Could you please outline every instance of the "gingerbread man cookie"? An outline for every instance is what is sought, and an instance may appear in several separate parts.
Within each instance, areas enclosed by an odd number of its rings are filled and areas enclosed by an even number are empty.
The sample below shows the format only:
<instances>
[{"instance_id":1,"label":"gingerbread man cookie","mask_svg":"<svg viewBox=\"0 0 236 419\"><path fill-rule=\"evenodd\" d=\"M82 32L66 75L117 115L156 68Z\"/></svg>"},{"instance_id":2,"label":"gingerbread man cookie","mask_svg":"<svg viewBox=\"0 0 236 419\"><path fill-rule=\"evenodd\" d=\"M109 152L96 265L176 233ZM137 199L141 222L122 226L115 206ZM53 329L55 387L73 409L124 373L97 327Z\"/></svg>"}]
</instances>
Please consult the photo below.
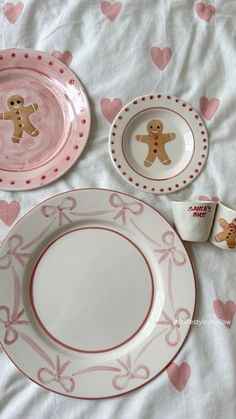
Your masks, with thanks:
<instances>
[{"instance_id":1,"label":"gingerbread man cookie","mask_svg":"<svg viewBox=\"0 0 236 419\"><path fill-rule=\"evenodd\" d=\"M165 165L168 165L172 162L165 150L165 144L170 141L174 140L176 137L175 133L163 133L163 123L159 120L151 120L147 125L148 135L136 135L135 140L146 143L148 145L149 149L148 153L144 162L145 167L150 167L157 157L161 163Z\"/></svg>"},{"instance_id":2,"label":"gingerbread man cookie","mask_svg":"<svg viewBox=\"0 0 236 419\"><path fill-rule=\"evenodd\" d=\"M224 232L217 233L215 236L215 240L218 242L226 241L228 248L232 249L235 248L236 244L236 219L233 219L231 223L229 223L224 219L223 218L219 220L219 225L222 227L223 231Z\"/></svg>"},{"instance_id":3,"label":"gingerbread man cookie","mask_svg":"<svg viewBox=\"0 0 236 419\"><path fill-rule=\"evenodd\" d=\"M28 106L24 106L24 100L21 96L17 95L10 97L7 102L7 105L10 111L5 113L0 113L0 119L5 120L11 120L14 126L14 130L12 138L12 143L19 143L23 135L23 132L25 132L31 136L35 137L38 136L39 132L31 123L29 119L29 116L38 109L38 104L33 104Z\"/></svg>"}]
</instances>

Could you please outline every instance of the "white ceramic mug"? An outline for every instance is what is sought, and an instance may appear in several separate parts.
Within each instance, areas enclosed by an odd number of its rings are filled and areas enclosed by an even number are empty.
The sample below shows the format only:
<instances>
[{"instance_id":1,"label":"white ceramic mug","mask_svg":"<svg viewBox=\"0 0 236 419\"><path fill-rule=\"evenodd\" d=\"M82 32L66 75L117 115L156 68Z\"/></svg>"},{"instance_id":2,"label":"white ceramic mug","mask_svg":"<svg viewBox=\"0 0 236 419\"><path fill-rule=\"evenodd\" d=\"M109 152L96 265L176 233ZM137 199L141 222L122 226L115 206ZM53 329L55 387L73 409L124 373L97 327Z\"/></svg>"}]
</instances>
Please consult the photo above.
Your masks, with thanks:
<instances>
[{"instance_id":1,"label":"white ceramic mug","mask_svg":"<svg viewBox=\"0 0 236 419\"><path fill-rule=\"evenodd\" d=\"M225 250L232 250L232 249L236 250L236 211L228 207L223 203L219 201L215 217L215 219L211 235L209 240L213 244Z\"/></svg>"},{"instance_id":2,"label":"white ceramic mug","mask_svg":"<svg viewBox=\"0 0 236 419\"><path fill-rule=\"evenodd\" d=\"M176 229L183 240L187 241L198 242L204 242L208 240L212 227L214 219L215 212L217 204L215 201L189 201L185 202L177 201L172 201L172 208Z\"/></svg>"}]
</instances>

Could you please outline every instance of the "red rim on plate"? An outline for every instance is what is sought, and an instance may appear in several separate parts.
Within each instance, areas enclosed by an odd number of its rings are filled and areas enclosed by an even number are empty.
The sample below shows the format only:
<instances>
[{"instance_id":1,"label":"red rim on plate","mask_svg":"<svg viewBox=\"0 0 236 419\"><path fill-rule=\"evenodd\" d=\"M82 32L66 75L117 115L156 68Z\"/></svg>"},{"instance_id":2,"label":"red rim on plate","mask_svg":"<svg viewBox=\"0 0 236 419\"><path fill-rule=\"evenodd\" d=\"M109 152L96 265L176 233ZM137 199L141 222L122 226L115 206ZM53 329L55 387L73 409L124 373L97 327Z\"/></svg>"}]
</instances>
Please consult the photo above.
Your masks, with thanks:
<instances>
[{"instance_id":1,"label":"red rim on plate","mask_svg":"<svg viewBox=\"0 0 236 419\"><path fill-rule=\"evenodd\" d=\"M75 398L96 399L120 396L146 384L163 371L178 353L188 335L195 307L196 291L194 272L188 255L178 235L160 213L142 201L130 196L116 191L100 189L82 189L63 193L46 200L26 214L14 227L3 243L0 250L0 340L3 348L17 367L32 380L46 389Z\"/></svg>"},{"instance_id":2,"label":"red rim on plate","mask_svg":"<svg viewBox=\"0 0 236 419\"><path fill-rule=\"evenodd\" d=\"M81 154L87 142L91 123L89 103L83 87L78 79L68 66L56 58L45 53L29 49L13 49L0 50L0 85L1 89L0 102L0 190L19 190L32 189L48 184L64 174L75 162Z\"/></svg>"},{"instance_id":3,"label":"red rim on plate","mask_svg":"<svg viewBox=\"0 0 236 419\"><path fill-rule=\"evenodd\" d=\"M118 114L112 124L109 136L109 149L111 158L115 167L121 176L128 182L139 189L156 194L166 194L174 192L188 186L202 171L208 155L208 137L205 125L200 115L188 104L182 100L173 96L160 94L154 94L136 98L125 106Z\"/></svg>"}]
</instances>

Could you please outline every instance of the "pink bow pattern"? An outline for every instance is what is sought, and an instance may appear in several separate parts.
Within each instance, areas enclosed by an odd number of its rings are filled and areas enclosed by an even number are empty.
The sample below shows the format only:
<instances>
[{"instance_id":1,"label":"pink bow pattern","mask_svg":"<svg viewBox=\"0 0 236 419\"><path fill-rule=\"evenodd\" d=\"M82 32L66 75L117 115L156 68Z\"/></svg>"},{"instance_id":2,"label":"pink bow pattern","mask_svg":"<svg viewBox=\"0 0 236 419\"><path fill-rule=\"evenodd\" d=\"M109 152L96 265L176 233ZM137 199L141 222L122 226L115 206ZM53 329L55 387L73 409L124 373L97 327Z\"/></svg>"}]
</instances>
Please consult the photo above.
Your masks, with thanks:
<instances>
[{"instance_id":1,"label":"pink bow pattern","mask_svg":"<svg viewBox=\"0 0 236 419\"><path fill-rule=\"evenodd\" d=\"M62 200L62 201L60 205L52 206L54 205L46 205L42 206L41 211L44 216L48 218L54 217L58 217L59 226L63 225L64 220L68 221L70 223L72 222L68 215L76 206L77 204L76 199L72 197L67 197Z\"/></svg>"},{"instance_id":2,"label":"pink bow pattern","mask_svg":"<svg viewBox=\"0 0 236 419\"><path fill-rule=\"evenodd\" d=\"M149 370L146 366L141 364L137 366L134 368L132 368L130 355L128 355L126 361L127 362L124 362L120 360L118 360L119 364L125 369L124 374L119 374L113 377L112 383L114 388L117 390L121 390L126 389L131 379L138 379L145 380L149 378L150 374Z\"/></svg>"},{"instance_id":3,"label":"pink bow pattern","mask_svg":"<svg viewBox=\"0 0 236 419\"><path fill-rule=\"evenodd\" d=\"M144 207L142 203L134 200L128 203L124 201L123 200L117 193L113 193L110 197L109 201L112 207L117 208L119 212L115 215L114 220L121 218L124 226L125 224L126 226L126 215L127 211L131 212L132 214L137 216L142 214L144 210Z\"/></svg>"},{"instance_id":4,"label":"pink bow pattern","mask_svg":"<svg viewBox=\"0 0 236 419\"><path fill-rule=\"evenodd\" d=\"M56 364L53 369L53 370L46 367L39 369L37 375L38 379L42 384L46 385L50 384L54 382L58 383L67 393L72 393L75 387L75 382L73 378L71 376L67 375L63 375L64 372L70 363L70 361L68 361L61 365L60 359L58 355L56 358Z\"/></svg>"},{"instance_id":5,"label":"pink bow pattern","mask_svg":"<svg viewBox=\"0 0 236 419\"><path fill-rule=\"evenodd\" d=\"M186 257L184 253L184 252L177 250L174 244L175 236L173 232L172 231L168 231L163 234L162 239L163 242L167 247L159 249L155 249L154 252L160 253L161 255L159 262L160 263L164 260L170 256L170 257L173 261L175 265L179 266L183 266L184 265L186 261Z\"/></svg>"},{"instance_id":6,"label":"pink bow pattern","mask_svg":"<svg viewBox=\"0 0 236 419\"><path fill-rule=\"evenodd\" d=\"M6 306L1 306L0 308L0 312L2 312L2 316L3 318L0 317L0 323L4 324L5 331L4 342L6 345L10 345L14 343L18 338L18 333L16 329L15 328L16 325L24 324L25 325L29 323L29 322L25 320L21 320L21 318L24 313L24 309L23 309L19 312L16 314L10 314L10 309Z\"/></svg>"},{"instance_id":7,"label":"pink bow pattern","mask_svg":"<svg viewBox=\"0 0 236 419\"><path fill-rule=\"evenodd\" d=\"M171 319L166 313L162 312L162 314L165 320L159 321L156 323L161 324L168 325L170 326L170 330L165 334L165 339L167 344L171 346L175 346L179 343L181 339L181 335L180 330L181 326L186 320L190 319L190 314L188 310L184 308L178 308L174 313L174 319Z\"/></svg>"},{"instance_id":8,"label":"pink bow pattern","mask_svg":"<svg viewBox=\"0 0 236 419\"><path fill-rule=\"evenodd\" d=\"M9 251L8 249L7 253L4 256L0 258L0 269L4 270L8 269L11 265L13 257L19 262L22 267L26 266L25 265L25 258L29 258L30 254L29 253L25 253L21 251L21 248L23 244L23 237L20 235L15 235L11 237L10 237L7 242Z\"/></svg>"}]
</instances>

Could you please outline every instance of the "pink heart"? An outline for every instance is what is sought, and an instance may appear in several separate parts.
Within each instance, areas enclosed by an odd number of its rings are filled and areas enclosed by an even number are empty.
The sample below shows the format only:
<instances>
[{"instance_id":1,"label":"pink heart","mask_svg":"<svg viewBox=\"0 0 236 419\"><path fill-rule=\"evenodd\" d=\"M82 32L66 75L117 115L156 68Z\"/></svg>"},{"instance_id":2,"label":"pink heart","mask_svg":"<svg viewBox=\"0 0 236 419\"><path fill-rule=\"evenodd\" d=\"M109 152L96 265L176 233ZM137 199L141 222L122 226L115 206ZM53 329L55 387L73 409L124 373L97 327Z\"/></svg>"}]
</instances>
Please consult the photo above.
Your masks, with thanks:
<instances>
[{"instance_id":1,"label":"pink heart","mask_svg":"<svg viewBox=\"0 0 236 419\"><path fill-rule=\"evenodd\" d=\"M119 14L122 7L122 3L119 2L115 2L114 4L112 4L107 1L102 1L101 6L102 13L111 21L113 21Z\"/></svg>"},{"instance_id":2,"label":"pink heart","mask_svg":"<svg viewBox=\"0 0 236 419\"><path fill-rule=\"evenodd\" d=\"M215 196L214 196L211 198L207 196L199 196L198 200L201 201L212 201L217 202L221 199L219 197Z\"/></svg>"},{"instance_id":3,"label":"pink heart","mask_svg":"<svg viewBox=\"0 0 236 419\"><path fill-rule=\"evenodd\" d=\"M160 70L164 70L165 68L168 64L171 59L172 55L172 50L168 47L166 47L162 49L158 47L152 47L151 50L151 56L154 63Z\"/></svg>"},{"instance_id":4,"label":"pink heart","mask_svg":"<svg viewBox=\"0 0 236 419\"><path fill-rule=\"evenodd\" d=\"M183 363L179 366L172 362L167 369L167 371L168 377L173 386L180 392L184 389L189 379L191 371L190 367L188 363Z\"/></svg>"},{"instance_id":5,"label":"pink heart","mask_svg":"<svg viewBox=\"0 0 236 419\"><path fill-rule=\"evenodd\" d=\"M110 99L106 98L102 98L100 104L103 115L105 116L108 121L112 123L114 119L121 109L122 107L122 103L121 99L117 98L115 98L112 102Z\"/></svg>"},{"instance_id":6,"label":"pink heart","mask_svg":"<svg viewBox=\"0 0 236 419\"><path fill-rule=\"evenodd\" d=\"M0 218L7 226L11 226L13 224L17 217L19 213L20 209L20 205L18 201L13 201L9 203L3 200L0 200Z\"/></svg>"},{"instance_id":7,"label":"pink heart","mask_svg":"<svg viewBox=\"0 0 236 419\"><path fill-rule=\"evenodd\" d=\"M209 22L212 18L214 15L216 10L214 6L210 4L205 4L201 2L200 2L196 4L196 11L199 17L207 22Z\"/></svg>"},{"instance_id":8,"label":"pink heart","mask_svg":"<svg viewBox=\"0 0 236 419\"><path fill-rule=\"evenodd\" d=\"M219 319L224 322L224 323L227 328L231 328L233 322L234 316L236 312L236 305L234 301L230 300L229 300L224 303L223 301L219 300L215 300L213 303L214 312L218 318ZM226 321L227 323L227 324L225 323Z\"/></svg>"},{"instance_id":9,"label":"pink heart","mask_svg":"<svg viewBox=\"0 0 236 419\"><path fill-rule=\"evenodd\" d=\"M210 120L215 114L220 104L220 100L216 98L208 99L208 98L203 96L203 97L200 98L200 106L201 112L205 119Z\"/></svg>"},{"instance_id":10,"label":"pink heart","mask_svg":"<svg viewBox=\"0 0 236 419\"><path fill-rule=\"evenodd\" d=\"M9 2L8 2L3 5L3 13L10 23L15 24L18 19L20 16L24 8L24 4L21 2L19 2L16 4L15 5Z\"/></svg>"},{"instance_id":11,"label":"pink heart","mask_svg":"<svg viewBox=\"0 0 236 419\"><path fill-rule=\"evenodd\" d=\"M72 53L71 52L67 50L67 51L62 52L58 50L55 50L50 54L61 61L68 66L71 64L73 57Z\"/></svg>"}]
</instances>

